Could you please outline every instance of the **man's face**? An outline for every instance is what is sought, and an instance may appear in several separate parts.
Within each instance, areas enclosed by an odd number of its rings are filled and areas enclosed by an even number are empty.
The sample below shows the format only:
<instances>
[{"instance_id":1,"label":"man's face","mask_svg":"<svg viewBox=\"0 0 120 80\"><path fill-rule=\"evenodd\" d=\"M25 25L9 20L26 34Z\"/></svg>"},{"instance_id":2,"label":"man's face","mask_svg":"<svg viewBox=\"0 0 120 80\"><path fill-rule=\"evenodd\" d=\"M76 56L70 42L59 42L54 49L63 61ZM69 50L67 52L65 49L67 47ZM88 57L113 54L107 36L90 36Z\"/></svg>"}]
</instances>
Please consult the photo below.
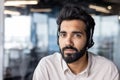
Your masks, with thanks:
<instances>
[{"instance_id":1,"label":"man's face","mask_svg":"<svg viewBox=\"0 0 120 80\"><path fill-rule=\"evenodd\" d=\"M68 64L70 61L70 63L75 61L79 59L75 59L78 55L76 54L81 54L81 49L82 51L85 46L87 41L87 39L85 29L86 26L84 22L80 20L65 20L61 23L60 27L59 40L59 44L60 50L62 55L65 60L68 59ZM83 54L86 52L82 53ZM79 56L78 58L80 58Z\"/></svg>"}]
</instances>

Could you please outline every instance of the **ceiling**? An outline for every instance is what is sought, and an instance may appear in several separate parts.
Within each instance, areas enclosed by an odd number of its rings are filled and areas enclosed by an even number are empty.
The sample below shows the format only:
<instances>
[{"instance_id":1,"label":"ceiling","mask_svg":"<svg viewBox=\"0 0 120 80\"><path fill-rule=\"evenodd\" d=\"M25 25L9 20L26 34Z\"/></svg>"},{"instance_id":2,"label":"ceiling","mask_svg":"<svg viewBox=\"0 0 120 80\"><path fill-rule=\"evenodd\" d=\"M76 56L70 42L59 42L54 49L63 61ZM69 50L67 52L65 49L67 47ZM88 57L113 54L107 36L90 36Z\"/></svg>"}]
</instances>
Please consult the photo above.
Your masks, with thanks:
<instances>
[{"instance_id":1,"label":"ceiling","mask_svg":"<svg viewBox=\"0 0 120 80\"><path fill-rule=\"evenodd\" d=\"M48 9L48 8L52 9L53 12L55 8L56 9L60 9L61 7L62 6L69 2L76 3L78 3L90 13L93 14L97 14L112 15L120 15L120 0L37 0L38 2L38 4L34 5L25 5L24 7L20 6L5 6L5 9L10 10L17 11L24 15L24 14L28 14L32 12L31 9ZM90 8L90 5L101 6L99 7L106 8L104 9L111 11L108 13L103 12L99 11L95 10L97 9Z\"/></svg>"}]
</instances>

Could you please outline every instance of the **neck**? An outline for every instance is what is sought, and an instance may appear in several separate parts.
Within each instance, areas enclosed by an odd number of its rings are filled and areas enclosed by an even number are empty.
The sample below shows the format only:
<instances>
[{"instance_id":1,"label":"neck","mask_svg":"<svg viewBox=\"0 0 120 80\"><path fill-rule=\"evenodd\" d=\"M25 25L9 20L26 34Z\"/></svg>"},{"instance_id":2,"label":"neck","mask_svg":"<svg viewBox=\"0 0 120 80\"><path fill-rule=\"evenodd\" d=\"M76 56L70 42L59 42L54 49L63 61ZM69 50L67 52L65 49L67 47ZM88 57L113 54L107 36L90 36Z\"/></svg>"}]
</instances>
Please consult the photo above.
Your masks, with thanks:
<instances>
[{"instance_id":1,"label":"neck","mask_svg":"<svg viewBox=\"0 0 120 80\"><path fill-rule=\"evenodd\" d=\"M84 54L83 57L82 57L78 60L75 62L68 64L68 66L73 73L77 75L79 73L86 69L87 65L88 65L88 61L87 54Z\"/></svg>"}]
</instances>

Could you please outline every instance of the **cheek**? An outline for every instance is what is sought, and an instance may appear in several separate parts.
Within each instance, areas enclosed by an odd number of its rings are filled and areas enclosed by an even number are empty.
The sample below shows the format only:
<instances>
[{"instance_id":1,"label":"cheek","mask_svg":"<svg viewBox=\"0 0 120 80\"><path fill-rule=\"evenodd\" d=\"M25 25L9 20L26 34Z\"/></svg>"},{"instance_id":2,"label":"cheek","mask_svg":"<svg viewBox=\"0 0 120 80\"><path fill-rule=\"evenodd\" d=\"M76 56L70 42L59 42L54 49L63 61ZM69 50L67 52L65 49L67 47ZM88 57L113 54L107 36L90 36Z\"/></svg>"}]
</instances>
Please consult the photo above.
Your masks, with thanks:
<instances>
[{"instance_id":1,"label":"cheek","mask_svg":"<svg viewBox=\"0 0 120 80\"><path fill-rule=\"evenodd\" d=\"M84 40L78 40L74 41L74 47L75 47L79 50L85 47L86 43L86 42L85 38Z\"/></svg>"}]
</instances>

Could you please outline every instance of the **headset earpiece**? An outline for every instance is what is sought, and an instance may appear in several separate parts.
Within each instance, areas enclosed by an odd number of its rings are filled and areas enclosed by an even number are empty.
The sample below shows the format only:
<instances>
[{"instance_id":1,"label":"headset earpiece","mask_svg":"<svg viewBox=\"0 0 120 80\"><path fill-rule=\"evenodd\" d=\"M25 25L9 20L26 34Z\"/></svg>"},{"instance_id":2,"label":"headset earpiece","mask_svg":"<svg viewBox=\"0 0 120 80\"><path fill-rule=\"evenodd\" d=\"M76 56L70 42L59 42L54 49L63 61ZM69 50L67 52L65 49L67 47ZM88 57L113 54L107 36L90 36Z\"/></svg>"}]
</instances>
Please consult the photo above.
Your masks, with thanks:
<instances>
[{"instance_id":1,"label":"headset earpiece","mask_svg":"<svg viewBox=\"0 0 120 80\"><path fill-rule=\"evenodd\" d=\"M87 47L88 49L91 48L94 44L93 39L89 42L88 43Z\"/></svg>"},{"instance_id":2,"label":"headset earpiece","mask_svg":"<svg viewBox=\"0 0 120 80\"><path fill-rule=\"evenodd\" d=\"M94 44L93 37L94 28L91 28L90 33L90 37L87 45L87 49L91 48Z\"/></svg>"}]
</instances>

